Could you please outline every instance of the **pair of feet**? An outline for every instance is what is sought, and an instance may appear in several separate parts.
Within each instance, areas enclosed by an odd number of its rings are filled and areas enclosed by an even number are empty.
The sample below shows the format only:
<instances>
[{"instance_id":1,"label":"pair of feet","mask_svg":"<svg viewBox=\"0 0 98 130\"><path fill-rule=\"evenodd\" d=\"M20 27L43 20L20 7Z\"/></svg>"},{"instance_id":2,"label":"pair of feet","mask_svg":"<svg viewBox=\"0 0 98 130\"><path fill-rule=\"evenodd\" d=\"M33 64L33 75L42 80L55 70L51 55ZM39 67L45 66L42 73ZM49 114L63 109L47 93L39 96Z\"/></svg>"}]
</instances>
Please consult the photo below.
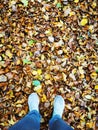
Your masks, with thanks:
<instances>
[{"instance_id":1,"label":"pair of feet","mask_svg":"<svg viewBox=\"0 0 98 130\"><path fill-rule=\"evenodd\" d=\"M65 105L64 99L61 97L63 96L57 95L54 100L54 107L53 112L53 116L58 115L61 117L62 117L63 112ZM39 112L39 102L40 104L39 98L37 94L38 93L32 93L29 97L28 99L29 111L36 110Z\"/></svg>"}]
</instances>

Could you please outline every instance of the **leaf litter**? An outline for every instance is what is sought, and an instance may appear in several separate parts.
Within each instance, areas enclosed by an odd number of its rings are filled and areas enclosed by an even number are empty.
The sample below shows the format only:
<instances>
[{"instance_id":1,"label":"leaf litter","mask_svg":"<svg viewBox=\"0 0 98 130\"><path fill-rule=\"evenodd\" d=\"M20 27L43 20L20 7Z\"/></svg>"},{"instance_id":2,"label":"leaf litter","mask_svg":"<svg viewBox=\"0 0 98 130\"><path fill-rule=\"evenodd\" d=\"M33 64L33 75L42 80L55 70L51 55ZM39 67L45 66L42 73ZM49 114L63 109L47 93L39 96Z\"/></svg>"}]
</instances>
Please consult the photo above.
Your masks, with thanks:
<instances>
[{"instance_id":1,"label":"leaf litter","mask_svg":"<svg viewBox=\"0 0 98 130\"><path fill-rule=\"evenodd\" d=\"M41 129L46 130L48 126L48 122L52 114L53 105L53 101L56 94L59 94L63 96L66 104L64 112L63 119L68 123L76 130L83 130L98 129L98 104L98 49L98 13L97 0L91 0L87 1L83 0L41 0L1 0L0 3L0 128L3 130L7 129L8 127L12 125L24 116L28 111L27 99L29 94L33 92L37 92L41 100L40 109L41 113L43 117L41 122Z\"/></svg>"}]
</instances>

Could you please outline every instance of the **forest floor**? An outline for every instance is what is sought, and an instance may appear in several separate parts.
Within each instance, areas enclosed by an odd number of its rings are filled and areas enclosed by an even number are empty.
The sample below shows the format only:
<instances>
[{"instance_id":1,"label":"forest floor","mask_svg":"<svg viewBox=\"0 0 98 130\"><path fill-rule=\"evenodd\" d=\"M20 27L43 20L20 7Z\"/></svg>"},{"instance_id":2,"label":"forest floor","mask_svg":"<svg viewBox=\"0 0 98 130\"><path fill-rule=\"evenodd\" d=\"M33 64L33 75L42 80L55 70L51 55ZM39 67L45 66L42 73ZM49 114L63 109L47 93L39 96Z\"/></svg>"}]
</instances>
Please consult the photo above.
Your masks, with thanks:
<instances>
[{"instance_id":1,"label":"forest floor","mask_svg":"<svg viewBox=\"0 0 98 130\"><path fill-rule=\"evenodd\" d=\"M66 105L64 110L63 119L69 124L76 130L94 130L94 126L97 114L98 108L98 69L98 5L97 0L34 0L0 0L0 126L1 130L5 130L16 122L28 113L28 107L27 100L29 95L33 92L37 92L40 98L40 111L42 116L41 125L41 130L47 130L49 120L52 114L53 104L54 97L58 94L62 95L65 101Z\"/></svg>"}]
</instances>

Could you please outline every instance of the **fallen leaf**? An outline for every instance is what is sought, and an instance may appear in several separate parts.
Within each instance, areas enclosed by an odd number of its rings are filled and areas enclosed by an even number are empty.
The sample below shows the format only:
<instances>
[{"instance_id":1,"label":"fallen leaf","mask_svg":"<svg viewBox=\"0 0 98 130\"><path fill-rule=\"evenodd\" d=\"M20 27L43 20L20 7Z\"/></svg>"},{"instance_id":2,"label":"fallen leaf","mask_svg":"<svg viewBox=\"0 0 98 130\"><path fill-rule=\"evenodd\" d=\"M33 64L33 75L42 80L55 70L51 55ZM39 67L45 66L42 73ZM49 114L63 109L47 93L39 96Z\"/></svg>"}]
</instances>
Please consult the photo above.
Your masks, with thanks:
<instances>
[{"instance_id":1,"label":"fallen leaf","mask_svg":"<svg viewBox=\"0 0 98 130\"><path fill-rule=\"evenodd\" d=\"M98 85L95 85L95 90L98 90Z\"/></svg>"},{"instance_id":2,"label":"fallen leaf","mask_svg":"<svg viewBox=\"0 0 98 130\"><path fill-rule=\"evenodd\" d=\"M45 102L47 99L46 95L44 94L43 93L41 100L43 102Z\"/></svg>"},{"instance_id":3,"label":"fallen leaf","mask_svg":"<svg viewBox=\"0 0 98 130\"><path fill-rule=\"evenodd\" d=\"M62 8L61 3L57 3L56 7L57 5L57 8L61 8L61 6Z\"/></svg>"},{"instance_id":4,"label":"fallen leaf","mask_svg":"<svg viewBox=\"0 0 98 130\"><path fill-rule=\"evenodd\" d=\"M42 86L40 85L36 86L38 87L34 87L34 91L38 92L36 93L41 93L42 91Z\"/></svg>"},{"instance_id":5,"label":"fallen leaf","mask_svg":"<svg viewBox=\"0 0 98 130\"><path fill-rule=\"evenodd\" d=\"M78 0L74 0L75 3L78 3L80 1Z\"/></svg>"},{"instance_id":6,"label":"fallen leaf","mask_svg":"<svg viewBox=\"0 0 98 130\"><path fill-rule=\"evenodd\" d=\"M36 40L30 40L28 43L30 46L34 44L35 42L36 44Z\"/></svg>"},{"instance_id":7,"label":"fallen leaf","mask_svg":"<svg viewBox=\"0 0 98 130\"><path fill-rule=\"evenodd\" d=\"M91 95L85 95L85 98L89 100L93 98L92 97Z\"/></svg>"},{"instance_id":8,"label":"fallen leaf","mask_svg":"<svg viewBox=\"0 0 98 130\"><path fill-rule=\"evenodd\" d=\"M28 0L21 0L21 2L25 5L23 6L28 6Z\"/></svg>"},{"instance_id":9,"label":"fallen leaf","mask_svg":"<svg viewBox=\"0 0 98 130\"><path fill-rule=\"evenodd\" d=\"M23 59L23 63L24 65L27 64L31 64L31 61L27 59Z\"/></svg>"},{"instance_id":10,"label":"fallen leaf","mask_svg":"<svg viewBox=\"0 0 98 130\"><path fill-rule=\"evenodd\" d=\"M81 26L85 26L88 22L88 19L87 18L83 18L80 23Z\"/></svg>"},{"instance_id":11,"label":"fallen leaf","mask_svg":"<svg viewBox=\"0 0 98 130\"><path fill-rule=\"evenodd\" d=\"M4 53L10 58L14 57L13 56L13 54L9 51L11 50L8 50Z\"/></svg>"},{"instance_id":12,"label":"fallen leaf","mask_svg":"<svg viewBox=\"0 0 98 130\"><path fill-rule=\"evenodd\" d=\"M40 85L41 84L39 80L35 80L32 82L32 86L33 85L36 87Z\"/></svg>"},{"instance_id":13,"label":"fallen leaf","mask_svg":"<svg viewBox=\"0 0 98 130\"><path fill-rule=\"evenodd\" d=\"M11 120L8 120L8 121L10 125L14 125L15 123L15 122L11 117Z\"/></svg>"}]
</instances>

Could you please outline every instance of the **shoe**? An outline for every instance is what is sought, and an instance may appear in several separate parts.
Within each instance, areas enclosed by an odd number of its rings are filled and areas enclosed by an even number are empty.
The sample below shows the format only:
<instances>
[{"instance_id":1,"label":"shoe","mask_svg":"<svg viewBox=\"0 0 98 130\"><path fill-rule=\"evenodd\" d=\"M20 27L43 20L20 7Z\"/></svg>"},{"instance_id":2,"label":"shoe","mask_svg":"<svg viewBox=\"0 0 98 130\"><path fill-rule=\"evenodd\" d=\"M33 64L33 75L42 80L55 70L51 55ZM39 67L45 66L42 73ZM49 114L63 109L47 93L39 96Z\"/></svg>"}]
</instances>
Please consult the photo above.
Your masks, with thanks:
<instances>
[{"instance_id":1,"label":"shoe","mask_svg":"<svg viewBox=\"0 0 98 130\"><path fill-rule=\"evenodd\" d=\"M63 97L59 95L57 95L54 100L54 107L53 112L53 116L58 115L61 117L62 117L65 105L65 103Z\"/></svg>"},{"instance_id":2,"label":"shoe","mask_svg":"<svg viewBox=\"0 0 98 130\"><path fill-rule=\"evenodd\" d=\"M39 112L39 101L40 103L39 98L37 94L38 93L33 93L29 95L28 100L29 111L36 110Z\"/></svg>"}]
</instances>

